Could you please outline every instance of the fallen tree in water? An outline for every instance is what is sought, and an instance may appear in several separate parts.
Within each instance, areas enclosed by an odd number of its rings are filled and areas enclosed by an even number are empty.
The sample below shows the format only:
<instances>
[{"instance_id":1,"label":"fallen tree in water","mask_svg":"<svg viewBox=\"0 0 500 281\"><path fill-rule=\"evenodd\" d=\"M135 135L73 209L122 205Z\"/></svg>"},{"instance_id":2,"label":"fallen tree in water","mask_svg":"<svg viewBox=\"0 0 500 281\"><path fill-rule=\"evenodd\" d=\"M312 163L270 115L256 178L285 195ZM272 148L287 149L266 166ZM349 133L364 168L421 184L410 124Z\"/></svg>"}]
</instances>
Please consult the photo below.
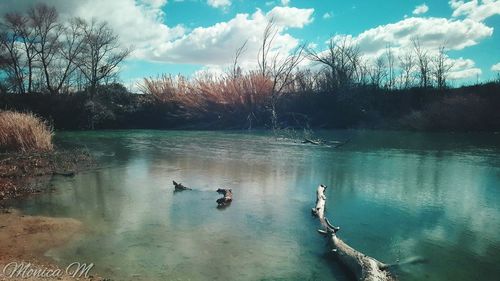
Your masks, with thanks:
<instances>
[{"instance_id":1,"label":"fallen tree in water","mask_svg":"<svg viewBox=\"0 0 500 281\"><path fill-rule=\"evenodd\" d=\"M184 191L185 190L193 190L190 188L185 186L181 183L176 183L178 182L173 181L174 188L174 192Z\"/></svg>"},{"instance_id":2,"label":"fallen tree in water","mask_svg":"<svg viewBox=\"0 0 500 281\"><path fill-rule=\"evenodd\" d=\"M223 195L223 197L216 200L216 201L218 204L218 208L224 208L228 206L229 206L232 201L232 190L230 189L218 189L217 191L218 193Z\"/></svg>"},{"instance_id":3,"label":"fallen tree in water","mask_svg":"<svg viewBox=\"0 0 500 281\"><path fill-rule=\"evenodd\" d=\"M318 230L319 233L329 238L332 253L342 264L344 266L355 276L356 280L367 281L393 281L398 280L388 270L389 266L354 249L339 238L337 234L340 228L332 225L325 216L326 197L324 193L327 187L324 185L320 185L317 190L317 195L316 206L312 209L312 213L319 219L323 229Z\"/></svg>"}]
</instances>

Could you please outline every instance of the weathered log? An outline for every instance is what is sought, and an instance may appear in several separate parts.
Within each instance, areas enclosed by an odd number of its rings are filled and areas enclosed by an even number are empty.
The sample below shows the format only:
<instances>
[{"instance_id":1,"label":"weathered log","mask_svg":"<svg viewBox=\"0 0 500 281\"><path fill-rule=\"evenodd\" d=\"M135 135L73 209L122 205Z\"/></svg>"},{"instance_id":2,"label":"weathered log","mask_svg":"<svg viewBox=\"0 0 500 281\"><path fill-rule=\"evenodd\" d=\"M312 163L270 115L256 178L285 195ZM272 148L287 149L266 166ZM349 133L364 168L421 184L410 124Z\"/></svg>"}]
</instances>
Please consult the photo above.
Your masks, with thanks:
<instances>
[{"instance_id":1,"label":"weathered log","mask_svg":"<svg viewBox=\"0 0 500 281\"><path fill-rule=\"evenodd\" d=\"M321 145L334 148L338 148L343 146L347 144L352 140L350 139L341 142L339 141L329 141L318 139L316 140L308 138L303 138L305 139L301 142L304 144Z\"/></svg>"},{"instance_id":2,"label":"weathered log","mask_svg":"<svg viewBox=\"0 0 500 281\"><path fill-rule=\"evenodd\" d=\"M327 187L324 185L320 185L317 190L316 195L317 195L316 206L312 210L313 215L317 216L323 228L318 230L319 233L329 238L331 247L331 251L346 269L355 276L356 280L367 281L393 281L397 280L395 276L388 271L389 266L354 249L339 238L337 234L340 228L333 226L325 216L326 197L324 193Z\"/></svg>"},{"instance_id":3,"label":"weathered log","mask_svg":"<svg viewBox=\"0 0 500 281\"><path fill-rule=\"evenodd\" d=\"M185 190L192 190L192 189L174 181L173 182L174 188L174 192L184 191Z\"/></svg>"},{"instance_id":4,"label":"weathered log","mask_svg":"<svg viewBox=\"0 0 500 281\"><path fill-rule=\"evenodd\" d=\"M304 144L306 144L321 145L322 143L322 142L318 140L308 139L310 138L303 138L305 139L301 142Z\"/></svg>"},{"instance_id":5,"label":"weathered log","mask_svg":"<svg viewBox=\"0 0 500 281\"><path fill-rule=\"evenodd\" d=\"M75 176L75 172L71 171L65 172L61 172L55 171L54 170L53 175L58 175L67 177L71 177Z\"/></svg>"},{"instance_id":6,"label":"weathered log","mask_svg":"<svg viewBox=\"0 0 500 281\"><path fill-rule=\"evenodd\" d=\"M217 204L218 204L218 208L223 208L229 206L232 201L232 190L230 189L220 189L220 187L217 191L218 193L223 195L223 197L216 200Z\"/></svg>"}]
</instances>

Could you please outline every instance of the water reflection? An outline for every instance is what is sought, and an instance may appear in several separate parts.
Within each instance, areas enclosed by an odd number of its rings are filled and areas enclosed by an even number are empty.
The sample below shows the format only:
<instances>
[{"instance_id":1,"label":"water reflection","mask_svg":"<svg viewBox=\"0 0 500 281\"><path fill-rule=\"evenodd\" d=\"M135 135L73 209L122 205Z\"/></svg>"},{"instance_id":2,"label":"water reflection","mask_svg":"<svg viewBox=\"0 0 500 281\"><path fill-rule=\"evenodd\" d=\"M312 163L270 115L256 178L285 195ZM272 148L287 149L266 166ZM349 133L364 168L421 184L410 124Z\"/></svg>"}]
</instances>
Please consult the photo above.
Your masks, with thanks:
<instances>
[{"instance_id":1,"label":"water reflection","mask_svg":"<svg viewBox=\"0 0 500 281\"><path fill-rule=\"evenodd\" d=\"M59 191L17 203L28 213L75 217L85 221L89 231L79 240L65 248L51 251L50 255L61 260L87 260L95 263L102 274L113 276L120 280L177 280L347 280L342 271L328 260L323 242L316 232L317 222L310 217L310 208L314 202L314 190L317 184L324 183L332 187L327 190L329 215L342 229L341 235L352 245L379 259L390 263L418 256L428 259L426 264L401 266L398 271L403 280L489 280L499 275L500 239L497 233L500 225L500 148L498 135L445 135L350 131L320 133L323 137L335 140L353 138L349 144L339 149L303 145L261 133L241 133L126 131L116 132L67 133L57 136L60 146L87 145L95 154L104 167L70 178L54 178L53 183ZM235 202L223 211L216 210L217 188L233 188ZM179 181L196 190L173 194L172 180Z\"/></svg>"}]
</instances>

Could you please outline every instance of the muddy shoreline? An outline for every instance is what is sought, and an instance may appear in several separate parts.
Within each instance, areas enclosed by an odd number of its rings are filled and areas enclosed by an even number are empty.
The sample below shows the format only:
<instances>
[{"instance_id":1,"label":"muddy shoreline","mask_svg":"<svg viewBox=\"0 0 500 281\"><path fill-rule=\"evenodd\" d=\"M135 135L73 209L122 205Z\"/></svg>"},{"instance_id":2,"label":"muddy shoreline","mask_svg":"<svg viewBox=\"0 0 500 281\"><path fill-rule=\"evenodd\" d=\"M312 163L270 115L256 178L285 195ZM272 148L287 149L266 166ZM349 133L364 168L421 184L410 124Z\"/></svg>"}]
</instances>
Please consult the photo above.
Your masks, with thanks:
<instances>
[{"instance_id":1,"label":"muddy shoreline","mask_svg":"<svg viewBox=\"0 0 500 281\"><path fill-rule=\"evenodd\" d=\"M16 210L8 209L4 209L0 214L0 280L78 280L65 272L66 265L60 265L50 258L44 255L48 250L63 246L73 239L77 239L84 231L84 226L80 221L70 218L55 218L39 216L27 216ZM19 274L22 270L15 270L21 264L26 265L30 264L30 268L37 270L54 270L59 269L62 273L56 278L50 278L27 274L25 275ZM79 280L102 280L100 277L94 277L91 271L87 278L79 278Z\"/></svg>"},{"instance_id":2,"label":"muddy shoreline","mask_svg":"<svg viewBox=\"0 0 500 281\"><path fill-rule=\"evenodd\" d=\"M0 207L7 199L11 199L53 189L48 185L53 175L72 176L79 172L90 168L94 166L94 162L92 157L88 151L76 149L74 150L58 150L50 152L38 153L4 153L0 154Z\"/></svg>"},{"instance_id":3,"label":"muddy shoreline","mask_svg":"<svg viewBox=\"0 0 500 281\"><path fill-rule=\"evenodd\" d=\"M40 153L0 153L0 281L15 280L104 280L101 278L92 276L92 271L87 278L77 278L70 275L65 272L67 265L59 264L45 254L48 250L63 246L70 241L79 237L84 231L84 226L80 221L70 218L57 218L38 216L27 216L16 210L9 208L9 200L24 197L43 192L50 192L58 188L49 184L54 175L72 177L78 172L94 167L94 162L89 152L82 150L57 150L52 152ZM29 265L31 269L45 272L60 270L61 274L57 278L38 275L26 275L12 274L14 268Z\"/></svg>"}]
</instances>

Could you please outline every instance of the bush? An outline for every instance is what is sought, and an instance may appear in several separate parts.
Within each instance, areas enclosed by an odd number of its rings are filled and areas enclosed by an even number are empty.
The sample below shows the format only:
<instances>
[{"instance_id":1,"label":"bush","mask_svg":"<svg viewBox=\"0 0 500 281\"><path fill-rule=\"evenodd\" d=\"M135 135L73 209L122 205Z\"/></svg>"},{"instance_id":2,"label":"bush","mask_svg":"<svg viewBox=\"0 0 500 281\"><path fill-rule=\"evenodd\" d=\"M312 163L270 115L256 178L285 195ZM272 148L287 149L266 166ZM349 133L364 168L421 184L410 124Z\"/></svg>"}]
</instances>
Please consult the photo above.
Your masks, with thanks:
<instances>
[{"instance_id":1,"label":"bush","mask_svg":"<svg viewBox=\"0 0 500 281\"><path fill-rule=\"evenodd\" d=\"M48 126L45 122L31 113L22 113L10 111L0 112L0 151L35 152L49 151L53 149L52 138L53 135L52 128Z\"/></svg>"}]
</instances>

